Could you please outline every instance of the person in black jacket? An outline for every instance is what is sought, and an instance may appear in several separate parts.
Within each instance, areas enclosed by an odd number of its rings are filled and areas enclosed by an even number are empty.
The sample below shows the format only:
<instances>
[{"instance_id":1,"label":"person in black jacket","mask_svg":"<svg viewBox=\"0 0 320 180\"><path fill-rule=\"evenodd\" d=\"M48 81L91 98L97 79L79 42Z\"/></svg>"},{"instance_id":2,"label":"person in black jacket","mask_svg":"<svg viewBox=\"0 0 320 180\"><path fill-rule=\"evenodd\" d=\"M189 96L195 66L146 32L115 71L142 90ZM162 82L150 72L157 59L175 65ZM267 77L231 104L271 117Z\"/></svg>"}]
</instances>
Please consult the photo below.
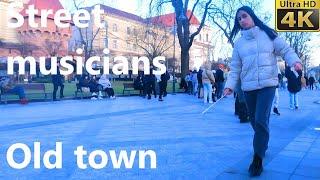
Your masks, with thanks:
<instances>
[{"instance_id":1,"label":"person in black jacket","mask_svg":"<svg viewBox=\"0 0 320 180\"><path fill-rule=\"evenodd\" d=\"M58 61L57 66L57 73L56 75L52 75L53 91L53 101L57 101L56 95L58 88L59 86L60 88L60 98L61 100L64 96L63 94L64 90L63 77L60 73L60 64Z\"/></svg>"},{"instance_id":2,"label":"person in black jacket","mask_svg":"<svg viewBox=\"0 0 320 180\"><path fill-rule=\"evenodd\" d=\"M144 88L145 95L148 95L148 99L151 99L151 95L152 91L154 91L155 99L156 97L155 84L156 78L154 74L153 75L152 70L150 70L150 74L148 74L144 75L144 76L143 80Z\"/></svg>"},{"instance_id":3,"label":"person in black jacket","mask_svg":"<svg viewBox=\"0 0 320 180\"><path fill-rule=\"evenodd\" d=\"M144 91L144 86L143 81L144 75L143 71L139 71L138 74L137 78L134 80L134 88L135 90L139 90L139 95L142 96L145 94Z\"/></svg>"},{"instance_id":4,"label":"person in black jacket","mask_svg":"<svg viewBox=\"0 0 320 180\"><path fill-rule=\"evenodd\" d=\"M298 109L299 104L298 103L298 97L297 93L301 90L301 81L302 71L295 71L294 68L290 68L289 66L286 66L285 73L286 78L288 79L288 87L287 87L289 92L290 98L290 109Z\"/></svg>"},{"instance_id":5,"label":"person in black jacket","mask_svg":"<svg viewBox=\"0 0 320 180\"><path fill-rule=\"evenodd\" d=\"M198 94L198 98L201 98L201 92L203 88L202 77L203 70L201 68L203 67L200 67L200 68L197 74L198 86L198 92L197 90Z\"/></svg>"},{"instance_id":6,"label":"person in black jacket","mask_svg":"<svg viewBox=\"0 0 320 180\"><path fill-rule=\"evenodd\" d=\"M314 88L315 78L312 76L310 76L309 79L309 86L310 90L313 90Z\"/></svg>"},{"instance_id":7,"label":"person in black jacket","mask_svg":"<svg viewBox=\"0 0 320 180\"><path fill-rule=\"evenodd\" d=\"M159 97L159 101L163 101L162 96L166 96L167 92L166 90L167 86L167 82L170 78L170 74L169 76L168 72L166 72L162 74L160 78L159 86L160 92Z\"/></svg>"},{"instance_id":8,"label":"person in black jacket","mask_svg":"<svg viewBox=\"0 0 320 180\"><path fill-rule=\"evenodd\" d=\"M216 71L216 80L217 92L216 90L217 94L217 99L220 99L222 96L223 91L224 87L224 80L225 82L224 76L223 65L221 64L219 64L219 68Z\"/></svg>"}]
</instances>

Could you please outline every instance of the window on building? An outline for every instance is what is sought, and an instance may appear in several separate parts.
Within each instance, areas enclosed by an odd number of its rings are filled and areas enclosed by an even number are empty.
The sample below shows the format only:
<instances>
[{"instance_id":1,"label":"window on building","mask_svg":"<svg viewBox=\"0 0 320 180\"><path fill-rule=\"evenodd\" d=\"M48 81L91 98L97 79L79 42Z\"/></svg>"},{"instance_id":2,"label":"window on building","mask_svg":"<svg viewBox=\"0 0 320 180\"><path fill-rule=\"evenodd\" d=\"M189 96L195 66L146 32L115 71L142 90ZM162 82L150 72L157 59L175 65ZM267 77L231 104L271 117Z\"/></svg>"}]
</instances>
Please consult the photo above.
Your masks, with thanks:
<instances>
[{"instance_id":1,"label":"window on building","mask_svg":"<svg viewBox=\"0 0 320 180\"><path fill-rule=\"evenodd\" d=\"M127 27L127 34L130 35L131 34L131 30L130 27Z\"/></svg>"},{"instance_id":2,"label":"window on building","mask_svg":"<svg viewBox=\"0 0 320 180\"><path fill-rule=\"evenodd\" d=\"M201 41L202 37L201 39L201 34L199 34L199 41Z\"/></svg>"},{"instance_id":3,"label":"window on building","mask_svg":"<svg viewBox=\"0 0 320 180\"><path fill-rule=\"evenodd\" d=\"M118 30L117 24L113 24L113 32L117 32Z\"/></svg>"},{"instance_id":4,"label":"window on building","mask_svg":"<svg viewBox=\"0 0 320 180\"><path fill-rule=\"evenodd\" d=\"M207 33L206 35L206 42L210 41L209 40L209 37Z\"/></svg>"},{"instance_id":5,"label":"window on building","mask_svg":"<svg viewBox=\"0 0 320 180\"><path fill-rule=\"evenodd\" d=\"M136 37L137 33L137 29L134 28L133 31L133 33Z\"/></svg>"},{"instance_id":6,"label":"window on building","mask_svg":"<svg viewBox=\"0 0 320 180\"><path fill-rule=\"evenodd\" d=\"M108 36L108 27L109 29L108 24L105 20L104 25L105 35Z\"/></svg>"},{"instance_id":7,"label":"window on building","mask_svg":"<svg viewBox=\"0 0 320 180\"><path fill-rule=\"evenodd\" d=\"M106 38L104 40L104 44L105 48L108 48L108 37L106 35Z\"/></svg>"},{"instance_id":8,"label":"window on building","mask_svg":"<svg viewBox=\"0 0 320 180\"><path fill-rule=\"evenodd\" d=\"M133 50L136 50L137 48L137 46L134 42L133 46Z\"/></svg>"},{"instance_id":9,"label":"window on building","mask_svg":"<svg viewBox=\"0 0 320 180\"><path fill-rule=\"evenodd\" d=\"M113 40L113 48L116 49L117 49L117 40Z\"/></svg>"}]
</instances>

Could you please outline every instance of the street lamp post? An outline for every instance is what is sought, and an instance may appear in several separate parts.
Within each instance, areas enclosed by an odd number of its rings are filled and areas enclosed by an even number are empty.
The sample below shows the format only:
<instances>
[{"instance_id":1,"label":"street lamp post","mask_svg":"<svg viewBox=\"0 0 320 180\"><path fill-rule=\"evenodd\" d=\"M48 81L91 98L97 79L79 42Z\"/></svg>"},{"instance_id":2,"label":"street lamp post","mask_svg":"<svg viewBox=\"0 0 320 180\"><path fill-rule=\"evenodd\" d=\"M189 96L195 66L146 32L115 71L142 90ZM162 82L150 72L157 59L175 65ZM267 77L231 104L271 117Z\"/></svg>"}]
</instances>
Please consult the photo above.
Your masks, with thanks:
<instances>
[{"instance_id":1,"label":"street lamp post","mask_svg":"<svg viewBox=\"0 0 320 180\"><path fill-rule=\"evenodd\" d=\"M176 33L176 21L174 16L174 25L173 29L174 27L173 32L174 39L173 42L173 49L174 47L173 52L173 94L174 96L176 91L175 88L175 82L176 84L175 80L176 82L175 77L175 70L176 66L175 53Z\"/></svg>"}]
</instances>

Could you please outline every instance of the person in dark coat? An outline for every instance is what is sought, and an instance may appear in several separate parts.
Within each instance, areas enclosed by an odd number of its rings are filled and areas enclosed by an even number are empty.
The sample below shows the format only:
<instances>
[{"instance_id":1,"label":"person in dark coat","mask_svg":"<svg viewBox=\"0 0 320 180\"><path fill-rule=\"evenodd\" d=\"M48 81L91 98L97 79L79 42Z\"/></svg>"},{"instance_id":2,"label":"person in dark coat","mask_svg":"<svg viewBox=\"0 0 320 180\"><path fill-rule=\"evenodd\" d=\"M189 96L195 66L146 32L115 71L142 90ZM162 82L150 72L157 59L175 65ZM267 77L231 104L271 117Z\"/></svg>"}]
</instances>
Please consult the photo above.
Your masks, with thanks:
<instances>
[{"instance_id":1,"label":"person in dark coat","mask_svg":"<svg viewBox=\"0 0 320 180\"><path fill-rule=\"evenodd\" d=\"M60 98L61 100L64 96L63 94L64 90L63 77L60 73L60 64L58 61L57 66L57 73L56 75L52 75L53 91L53 101L57 101L56 94L59 87L60 87Z\"/></svg>"},{"instance_id":2,"label":"person in dark coat","mask_svg":"<svg viewBox=\"0 0 320 180\"><path fill-rule=\"evenodd\" d=\"M81 89L83 87L88 87L89 89L89 82L90 80L88 75L83 74L80 78L79 81L79 88Z\"/></svg>"},{"instance_id":3,"label":"person in dark coat","mask_svg":"<svg viewBox=\"0 0 320 180\"><path fill-rule=\"evenodd\" d=\"M298 103L298 97L297 93L301 90L301 81L302 71L295 71L294 68L290 68L289 66L286 66L285 73L286 78L288 79L288 87L287 87L289 92L290 98L290 109L298 109L299 104Z\"/></svg>"},{"instance_id":4,"label":"person in dark coat","mask_svg":"<svg viewBox=\"0 0 320 180\"><path fill-rule=\"evenodd\" d=\"M202 77L203 70L200 68L197 74L198 86L198 92L197 90L198 94L198 98L202 98L201 97L200 95L203 88Z\"/></svg>"},{"instance_id":5,"label":"person in dark coat","mask_svg":"<svg viewBox=\"0 0 320 180\"><path fill-rule=\"evenodd\" d=\"M170 74L169 76L168 72L166 72L162 74L160 78L159 87L160 91L159 96L159 101L163 101L162 97L165 96L166 96L167 92L166 90L167 86L167 83L170 78Z\"/></svg>"},{"instance_id":6,"label":"person in dark coat","mask_svg":"<svg viewBox=\"0 0 320 180\"><path fill-rule=\"evenodd\" d=\"M315 78L312 76L310 76L308 82L309 80L309 86L310 90L313 90L314 88Z\"/></svg>"},{"instance_id":7,"label":"person in dark coat","mask_svg":"<svg viewBox=\"0 0 320 180\"><path fill-rule=\"evenodd\" d=\"M224 87L224 82L225 80L224 76L223 65L221 64L219 64L219 68L216 71L216 80L217 92L216 90L217 94L216 92L217 96L217 99L220 99L222 96L223 91Z\"/></svg>"},{"instance_id":8,"label":"person in dark coat","mask_svg":"<svg viewBox=\"0 0 320 180\"><path fill-rule=\"evenodd\" d=\"M148 95L148 99L152 99L151 98L152 91L154 91L155 99L156 97L155 84L156 78L154 74L152 74L152 70L150 70L150 74L148 74L144 75L143 81L144 87L145 96L146 95Z\"/></svg>"},{"instance_id":9,"label":"person in dark coat","mask_svg":"<svg viewBox=\"0 0 320 180\"><path fill-rule=\"evenodd\" d=\"M139 71L137 78L134 80L134 88L135 90L139 90L139 95L142 96L145 94L144 91L143 79L144 77L143 71Z\"/></svg>"}]
</instances>

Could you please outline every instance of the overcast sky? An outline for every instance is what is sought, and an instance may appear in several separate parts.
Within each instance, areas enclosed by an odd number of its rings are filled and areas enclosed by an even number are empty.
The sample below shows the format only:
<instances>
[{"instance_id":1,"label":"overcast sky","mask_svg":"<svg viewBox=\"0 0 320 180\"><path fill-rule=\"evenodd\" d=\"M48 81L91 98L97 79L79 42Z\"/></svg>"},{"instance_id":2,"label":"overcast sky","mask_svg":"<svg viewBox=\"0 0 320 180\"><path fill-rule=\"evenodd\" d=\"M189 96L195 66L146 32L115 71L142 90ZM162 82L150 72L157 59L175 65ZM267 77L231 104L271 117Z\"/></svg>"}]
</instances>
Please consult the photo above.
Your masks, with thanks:
<instances>
[{"instance_id":1,"label":"overcast sky","mask_svg":"<svg viewBox=\"0 0 320 180\"><path fill-rule=\"evenodd\" d=\"M139 16L145 17L148 11L148 2L150 1L138 0L85 0L86 6L91 6L98 3L102 3L115 8L138 15ZM312 61L311 63L316 66L320 65L320 33L311 33L314 35L310 43L312 47L313 46L319 46L313 50L312 55ZM268 24L270 27L275 28L275 1L273 0L260 0L262 3L265 11L270 13L273 16ZM72 5L73 0L59 0L66 9L73 10L73 3ZM220 56L221 58L221 51L216 49L215 58L216 59ZM171 8L170 4L166 10L168 13L173 11L172 6ZM218 45L218 49L224 49L227 47L219 46ZM228 50L228 56L231 56L231 51L229 52ZM224 43L220 43L218 44L222 44Z\"/></svg>"}]
</instances>

